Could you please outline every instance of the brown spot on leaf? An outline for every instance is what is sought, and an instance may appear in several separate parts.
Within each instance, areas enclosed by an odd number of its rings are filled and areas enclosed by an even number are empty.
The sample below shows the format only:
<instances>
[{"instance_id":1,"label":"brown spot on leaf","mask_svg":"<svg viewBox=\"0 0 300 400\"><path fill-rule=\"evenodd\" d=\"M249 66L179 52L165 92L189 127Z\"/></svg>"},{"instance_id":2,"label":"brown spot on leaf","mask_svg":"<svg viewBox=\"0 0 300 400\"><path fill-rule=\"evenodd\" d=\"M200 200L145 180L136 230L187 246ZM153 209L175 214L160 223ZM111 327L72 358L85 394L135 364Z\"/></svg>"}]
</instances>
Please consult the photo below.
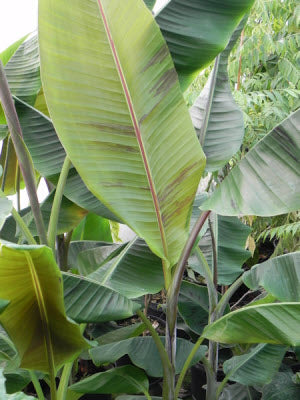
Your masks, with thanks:
<instances>
[{"instance_id":1,"label":"brown spot on leaf","mask_svg":"<svg viewBox=\"0 0 300 400\"><path fill-rule=\"evenodd\" d=\"M142 72L143 73L150 67L155 64L157 63L161 63L169 54L167 44L163 44L163 45L160 49L150 60L143 69Z\"/></svg>"},{"instance_id":2,"label":"brown spot on leaf","mask_svg":"<svg viewBox=\"0 0 300 400\"><path fill-rule=\"evenodd\" d=\"M79 125L89 126L97 128L102 130L106 132L122 134L131 135L135 135L135 132L133 126L129 126L117 124L107 124L109 123L103 124L105 123L87 122L89 123L80 123Z\"/></svg>"},{"instance_id":3,"label":"brown spot on leaf","mask_svg":"<svg viewBox=\"0 0 300 400\"><path fill-rule=\"evenodd\" d=\"M171 88L177 81L178 77L175 68L172 68L164 73L151 90L151 93L155 92L156 96L162 93L168 92Z\"/></svg>"}]
</instances>

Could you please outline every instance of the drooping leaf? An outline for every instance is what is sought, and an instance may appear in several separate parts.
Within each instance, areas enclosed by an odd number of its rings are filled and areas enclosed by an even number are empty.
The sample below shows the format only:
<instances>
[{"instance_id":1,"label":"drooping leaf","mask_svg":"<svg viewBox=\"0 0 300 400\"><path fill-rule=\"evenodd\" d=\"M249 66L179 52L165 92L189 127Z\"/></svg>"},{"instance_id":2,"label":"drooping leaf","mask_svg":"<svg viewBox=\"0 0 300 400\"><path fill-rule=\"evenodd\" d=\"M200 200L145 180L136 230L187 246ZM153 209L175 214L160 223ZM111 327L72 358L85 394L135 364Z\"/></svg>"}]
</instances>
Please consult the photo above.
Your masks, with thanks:
<instances>
[{"instance_id":1,"label":"drooping leaf","mask_svg":"<svg viewBox=\"0 0 300 400\"><path fill-rule=\"evenodd\" d=\"M49 368L47 357L46 342L48 347L53 350L54 362L57 368L88 346L80 334L79 327L73 324L66 319L63 302L62 279L51 250L44 246L30 246L2 245L0 255L0 297L7 299L11 302L0 317L0 321L17 348L21 361L21 367L31 369L48 372Z\"/></svg>"},{"instance_id":2,"label":"drooping leaf","mask_svg":"<svg viewBox=\"0 0 300 400\"><path fill-rule=\"evenodd\" d=\"M244 385L248 386L263 385L271 382L272 378L278 371L282 360L287 349L286 347L278 345L264 344L259 344L252 349L247 353L243 355L233 357L225 362L223 365L223 369L226 375L232 381L238 382Z\"/></svg>"},{"instance_id":3,"label":"drooping leaf","mask_svg":"<svg viewBox=\"0 0 300 400\"><path fill-rule=\"evenodd\" d=\"M65 306L67 315L75 321L80 323L83 322L103 322L124 319L131 317L140 307L138 304L134 303L117 292L100 285L98 282L80 276L67 273L63 273L64 291Z\"/></svg>"},{"instance_id":4,"label":"drooping leaf","mask_svg":"<svg viewBox=\"0 0 300 400\"><path fill-rule=\"evenodd\" d=\"M276 303L263 305L246 307L230 313L221 318L212 324L208 325L204 330L202 335L207 338L217 342L226 343L265 343L298 346L300 343L300 338L299 334L300 328L300 303Z\"/></svg>"},{"instance_id":5,"label":"drooping leaf","mask_svg":"<svg viewBox=\"0 0 300 400\"><path fill-rule=\"evenodd\" d=\"M94 363L97 365L103 364L109 362L114 362L127 353L134 365L145 370L149 376L158 377L163 377L163 370L158 350L151 336L146 337L138 337L125 340L96 347L90 350L91 355ZM176 373L180 373L182 369L187 356L193 348L193 344L185 339L177 338L176 355ZM200 346L191 363L193 365L203 358L207 349L207 346ZM163 344L166 338L161 337Z\"/></svg>"},{"instance_id":6,"label":"drooping leaf","mask_svg":"<svg viewBox=\"0 0 300 400\"><path fill-rule=\"evenodd\" d=\"M289 371L284 372L280 372L276 375L271 383L263 387L262 400L285 400L298 399L300 396L300 384L295 384L292 378L293 374Z\"/></svg>"},{"instance_id":7,"label":"drooping leaf","mask_svg":"<svg viewBox=\"0 0 300 400\"><path fill-rule=\"evenodd\" d=\"M300 176L299 172L300 146L299 128L300 120L300 109L292 114L254 146L241 161L231 172L214 192L210 198L200 207L204 210L210 209L222 215L244 215L271 216L298 210L300 206Z\"/></svg>"},{"instance_id":8,"label":"drooping leaf","mask_svg":"<svg viewBox=\"0 0 300 400\"><path fill-rule=\"evenodd\" d=\"M227 69L228 65L228 58L233 47L239 37L248 17L246 15L234 32L226 48L217 58L215 65L203 90L191 108L190 113L193 123L207 159L206 166L206 171L216 171L223 167L234 154L238 151L243 140L244 130L243 114L232 96Z\"/></svg>"},{"instance_id":9,"label":"drooping leaf","mask_svg":"<svg viewBox=\"0 0 300 400\"><path fill-rule=\"evenodd\" d=\"M171 53L180 81L182 89L185 90L202 69L208 65L226 46L233 32L245 13L251 8L253 1L249 0L242 1L232 0L228 1L216 0L170 0L166 4L159 12L155 18L160 27Z\"/></svg>"},{"instance_id":10,"label":"drooping leaf","mask_svg":"<svg viewBox=\"0 0 300 400\"><path fill-rule=\"evenodd\" d=\"M256 400L260 399L260 393L256 392L253 388L249 388L245 386L238 383L232 385L228 385L223 391L220 397L220 400Z\"/></svg>"},{"instance_id":11,"label":"drooping leaf","mask_svg":"<svg viewBox=\"0 0 300 400\"><path fill-rule=\"evenodd\" d=\"M246 285L253 290L257 290L261 286L269 293L281 301L290 301L300 302L300 252L294 252L270 259L260 264L253 266L250 271L245 272L243 275L243 280Z\"/></svg>"},{"instance_id":12,"label":"drooping leaf","mask_svg":"<svg viewBox=\"0 0 300 400\"><path fill-rule=\"evenodd\" d=\"M81 240L113 242L110 229L110 225L108 220L93 213L89 213L80 224L74 231L72 236L72 240Z\"/></svg>"},{"instance_id":13,"label":"drooping leaf","mask_svg":"<svg viewBox=\"0 0 300 400\"><path fill-rule=\"evenodd\" d=\"M64 149L59 140L54 128L51 120L44 114L18 98L14 97L16 108L22 129L24 140L30 152L36 169L42 176L47 178L56 186L59 176L66 154ZM64 192L65 196L78 205L92 212L110 219L116 220L114 214L110 211L90 192L82 181L75 169L71 167L67 180Z\"/></svg>"},{"instance_id":14,"label":"drooping leaf","mask_svg":"<svg viewBox=\"0 0 300 400\"><path fill-rule=\"evenodd\" d=\"M86 276L94 272L100 266L106 262L110 259L116 256L127 244L120 245L122 244L94 241L71 241L68 254L68 265L69 269L73 269L78 270L80 274ZM97 254L96 249L101 247L101 250Z\"/></svg>"},{"instance_id":15,"label":"drooping leaf","mask_svg":"<svg viewBox=\"0 0 300 400\"><path fill-rule=\"evenodd\" d=\"M93 375L69 387L71 391L82 393L99 394L106 394L127 393L131 394L140 393L144 391L148 391L149 383L146 374L142 370L130 365L116 368Z\"/></svg>"},{"instance_id":16,"label":"drooping leaf","mask_svg":"<svg viewBox=\"0 0 300 400\"><path fill-rule=\"evenodd\" d=\"M243 264L252 254L247 250L245 248L246 241L251 231L249 227L241 222L237 217L226 217L214 214L210 217L213 221L212 226L217 248L217 257L218 283L224 285L229 285L243 272L242 267ZM213 264L213 260L212 241L210 229L208 229L200 241L199 246L211 268ZM190 261L190 266L197 272L201 274L201 264L199 268L200 261L194 257Z\"/></svg>"},{"instance_id":17,"label":"drooping leaf","mask_svg":"<svg viewBox=\"0 0 300 400\"><path fill-rule=\"evenodd\" d=\"M31 396L29 396L21 392L16 393L12 394L7 394L5 386L5 379L3 375L3 371L4 370L0 369L0 396L1 400L35 400L35 398Z\"/></svg>"},{"instance_id":18,"label":"drooping leaf","mask_svg":"<svg viewBox=\"0 0 300 400\"><path fill-rule=\"evenodd\" d=\"M141 237L145 239L152 251L172 266L177 262L188 233L188 222L193 200L204 165L204 155L198 142L182 96L174 67L165 42L157 25L142 0L129 0L122 2L115 0L91 0L87 5L78 0L69 5L51 0L42 0L39 5L39 32L42 74L47 103L60 139L75 167L90 190ZM81 40L74 40L74 31ZM65 118L66 112L69 116L67 125ZM78 17L81 22L78 31Z\"/></svg>"},{"instance_id":19,"label":"drooping leaf","mask_svg":"<svg viewBox=\"0 0 300 400\"><path fill-rule=\"evenodd\" d=\"M162 289L164 284L164 280L161 260L154 254L151 251L145 242L139 238L135 238L123 248L122 251L113 258L109 257L107 263L102 262L101 252L106 251L102 246L93 250L87 250L80 258L80 263L89 263L93 265L97 265L97 259L100 255L101 264L89 277L97 281L103 285L111 288L129 298L135 298L150 293L156 293Z\"/></svg>"}]
</instances>

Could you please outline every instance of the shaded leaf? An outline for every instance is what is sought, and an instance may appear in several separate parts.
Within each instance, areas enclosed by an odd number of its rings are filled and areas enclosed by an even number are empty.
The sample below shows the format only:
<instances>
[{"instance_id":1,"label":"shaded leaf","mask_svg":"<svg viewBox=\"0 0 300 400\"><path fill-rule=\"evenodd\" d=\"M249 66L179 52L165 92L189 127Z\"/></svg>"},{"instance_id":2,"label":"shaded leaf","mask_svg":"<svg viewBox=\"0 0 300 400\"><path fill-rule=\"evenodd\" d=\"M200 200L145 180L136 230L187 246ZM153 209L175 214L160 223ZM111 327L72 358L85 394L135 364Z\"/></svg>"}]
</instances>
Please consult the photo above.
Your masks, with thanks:
<instances>
[{"instance_id":1,"label":"shaded leaf","mask_svg":"<svg viewBox=\"0 0 300 400\"><path fill-rule=\"evenodd\" d=\"M268 385L264 386L262 396L262 400L287 400L298 399L300 396L300 384L295 384L292 379L293 375L291 372L280 372L276 374L272 382Z\"/></svg>"},{"instance_id":2,"label":"shaded leaf","mask_svg":"<svg viewBox=\"0 0 300 400\"><path fill-rule=\"evenodd\" d=\"M148 391L149 383L147 377L143 371L133 366L130 365L112 369L105 372L97 373L69 387L71 391L82 393L103 394L107 393L111 394L122 393L131 393L133 394L143 392L144 390Z\"/></svg>"},{"instance_id":3,"label":"shaded leaf","mask_svg":"<svg viewBox=\"0 0 300 400\"><path fill-rule=\"evenodd\" d=\"M24 41L28 36L28 35L23 36L23 37L12 44L10 46L0 53L0 59L2 62L2 63L4 67L7 63L15 53L19 47Z\"/></svg>"},{"instance_id":4,"label":"shaded leaf","mask_svg":"<svg viewBox=\"0 0 300 400\"><path fill-rule=\"evenodd\" d=\"M103 263L99 268L88 276L97 281L103 285L112 288L125 296L131 298L139 297L149 293L156 293L162 289L164 284L162 265L161 260L154 254L151 251L145 242L139 238L135 238L124 247L121 252L111 259L109 257L107 263ZM102 263L101 252L107 250L102 247L99 247L94 250L88 250L81 256L80 261L92 262L95 265L100 252L100 259Z\"/></svg>"},{"instance_id":5,"label":"shaded leaf","mask_svg":"<svg viewBox=\"0 0 300 400\"><path fill-rule=\"evenodd\" d=\"M16 393L12 394L7 394L6 392L5 383L5 379L3 375L3 371L4 370L0 369L0 396L1 400L35 400L35 398L31 396L27 396L27 395L21 392Z\"/></svg>"},{"instance_id":6,"label":"shaded leaf","mask_svg":"<svg viewBox=\"0 0 300 400\"><path fill-rule=\"evenodd\" d=\"M222 393L220 397L220 400L256 400L260 399L260 394L252 389L238 383L236 384L230 385L226 387L225 388Z\"/></svg>"},{"instance_id":7,"label":"shaded leaf","mask_svg":"<svg viewBox=\"0 0 300 400\"><path fill-rule=\"evenodd\" d=\"M67 315L75 321L80 323L85 322L103 322L124 319L131 317L140 307L138 304L134 303L120 294L110 289L103 286L97 282L91 279L67 273L63 273L64 289L64 296Z\"/></svg>"},{"instance_id":8,"label":"shaded leaf","mask_svg":"<svg viewBox=\"0 0 300 400\"><path fill-rule=\"evenodd\" d=\"M282 360L287 349L286 347L278 345L264 344L260 344L251 349L249 353L233 357L225 362L223 365L223 369L226 375L231 380L242 384L248 386L262 385L268 383L270 383L273 377L278 371Z\"/></svg>"},{"instance_id":9,"label":"shaded leaf","mask_svg":"<svg viewBox=\"0 0 300 400\"><path fill-rule=\"evenodd\" d=\"M270 259L260 264L253 266L250 271L248 271L243 274L243 281L251 290L256 290L261 286L269 293L279 300L282 301L291 301L300 302L300 252L294 252Z\"/></svg>"},{"instance_id":10,"label":"shaded leaf","mask_svg":"<svg viewBox=\"0 0 300 400\"><path fill-rule=\"evenodd\" d=\"M130 338L139 336L143 333L146 328L146 327L144 323L136 323L134 324L119 328L113 331L107 333L97 338L96 339L99 345L105 345L111 343L118 342L122 340L125 340Z\"/></svg>"},{"instance_id":11,"label":"shaded leaf","mask_svg":"<svg viewBox=\"0 0 300 400\"><path fill-rule=\"evenodd\" d=\"M151 336L126 339L122 341L96 347L90 350L90 353L94 363L97 365L103 364L109 362L114 362L126 354L130 357L131 360L136 366L145 370L149 376L158 377L163 377L163 370L158 350ZM184 339L178 338L177 340L176 353L176 373L180 373L183 367L185 361L188 355L191 351L194 344ZM191 365L195 364L204 357L207 347L205 346L200 346L192 360ZM166 338L161 337L163 344Z\"/></svg>"}]
</instances>

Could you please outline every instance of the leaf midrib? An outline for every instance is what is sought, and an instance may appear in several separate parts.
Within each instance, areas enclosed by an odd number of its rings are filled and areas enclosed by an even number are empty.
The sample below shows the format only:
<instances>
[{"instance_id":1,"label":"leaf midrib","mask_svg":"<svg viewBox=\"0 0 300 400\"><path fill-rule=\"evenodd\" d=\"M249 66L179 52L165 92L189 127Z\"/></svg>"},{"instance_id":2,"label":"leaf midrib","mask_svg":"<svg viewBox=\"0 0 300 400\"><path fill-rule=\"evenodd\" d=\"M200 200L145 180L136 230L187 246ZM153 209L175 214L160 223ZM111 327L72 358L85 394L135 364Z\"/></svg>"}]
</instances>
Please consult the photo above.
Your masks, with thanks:
<instances>
[{"instance_id":1,"label":"leaf midrib","mask_svg":"<svg viewBox=\"0 0 300 400\"><path fill-rule=\"evenodd\" d=\"M168 259L168 253L166 240L164 228L157 194L154 185L153 179L151 173L150 167L147 158L146 153L142 139L141 133L136 115L135 116L134 108L129 89L126 82L125 77L117 52L110 30L109 26L102 3L102 0L97 0L98 2L100 12L103 22L108 41L111 49L112 54L120 79L123 90L126 100L127 104L140 150L150 189L154 205L156 215L161 238L165 257Z\"/></svg>"}]
</instances>

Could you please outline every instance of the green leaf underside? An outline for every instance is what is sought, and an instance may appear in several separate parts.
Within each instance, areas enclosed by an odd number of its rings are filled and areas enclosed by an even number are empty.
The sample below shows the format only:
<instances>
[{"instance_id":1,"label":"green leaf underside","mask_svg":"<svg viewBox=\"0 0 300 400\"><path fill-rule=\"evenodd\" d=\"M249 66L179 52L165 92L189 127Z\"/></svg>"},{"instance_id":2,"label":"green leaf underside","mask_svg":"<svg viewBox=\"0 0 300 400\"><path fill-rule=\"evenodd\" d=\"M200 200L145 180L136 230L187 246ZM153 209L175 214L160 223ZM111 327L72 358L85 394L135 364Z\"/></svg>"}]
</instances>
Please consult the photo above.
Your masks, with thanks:
<instances>
[{"instance_id":1,"label":"green leaf underside","mask_svg":"<svg viewBox=\"0 0 300 400\"><path fill-rule=\"evenodd\" d=\"M193 199L204 165L204 155L198 142L182 97L173 64L162 36L150 13L141 0L129 0L121 3L116 0L90 0L84 4L77 0L70 7L52 0L41 0L39 10L39 25L43 83L50 112L61 141L74 165L90 190L148 243L153 252L173 265L178 259L187 236L188 222ZM74 31L78 38L74 41ZM66 109L69 118L66 122Z\"/></svg>"},{"instance_id":2,"label":"green leaf underside","mask_svg":"<svg viewBox=\"0 0 300 400\"><path fill-rule=\"evenodd\" d=\"M152 10L155 4L156 0L143 0L146 5L149 9L150 10Z\"/></svg>"},{"instance_id":3,"label":"green leaf underside","mask_svg":"<svg viewBox=\"0 0 300 400\"><path fill-rule=\"evenodd\" d=\"M103 285L109 287L130 298L135 298L150 293L156 293L163 288L164 280L161 260L156 255L152 253L147 244L141 238L136 238L129 242L124 248L116 257L109 259L88 276ZM94 250L87 250L84 254L80 255L80 262L85 264L91 262L96 266L98 256L102 260L101 253L105 250L101 247Z\"/></svg>"},{"instance_id":4,"label":"green leaf underside","mask_svg":"<svg viewBox=\"0 0 300 400\"><path fill-rule=\"evenodd\" d=\"M224 166L233 155L238 151L243 140L244 130L243 114L233 98L231 91L227 69L228 65L228 57L245 24L247 17L244 17L232 36L225 50L219 56L204 88L192 107L191 106L190 113L193 123L207 159L206 166L206 171L214 171L219 169Z\"/></svg>"},{"instance_id":5,"label":"green leaf underside","mask_svg":"<svg viewBox=\"0 0 300 400\"><path fill-rule=\"evenodd\" d=\"M244 224L236 217L228 217L212 214L211 218L216 220L213 226L214 234L216 239L217 251L218 273L218 283L224 285L229 285L243 272L242 267L243 263L251 256L251 253L245 249L245 243L251 231L249 227ZM205 257L210 267L212 267L213 261L213 255L210 229L208 229L200 241L199 246ZM197 272L202 273L198 266L200 261L193 256L190 260L190 266Z\"/></svg>"},{"instance_id":6,"label":"green leaf underside","mask_svg":"<svg viewBox=\"0 0 300 400\"><path fill-rule=\"evenodd\" d=\"M26 35L17 41L10 45L10 46L0 53L0 59L2 62L2 63L4 67L17 50L27 37L29 35Z\"/></svg>"},{"instance_id":7,"label":"green leaf underside","mask_svg":"<svg viewBox=\"0 0 300 400\"><path fill-rule=\"evenodd\" d=\"M228 314L205 328L203 336L217 342L226 343L265 343L298 346L300 343L299 331L300 331L300 303L277 303L263 305L246 307Z\"/></svg>"},{"instance_id":8,"label":"green leaf underside","mask_svg":"<svg viewBox=\"0 0 300 400\"><path fill-rule=\"evenodd\" d=\"M259 344L252 349L246 354L240 356L236 356L226 361L223 366L224 371L226 375L230 375L230 380L249 386L261 385L270 383L273 377L279 369L282 360L287 349L286 347L278 345L264 344ZM259 371L259 374L256 372Z\"/></svg>"},{"instance_id":9,"label":"green leaf underside","mask_svg":"<svg viewBox=\"0 0 300 400\"><path fill-rule=\"evenodd\" d=\"M234 30L243 16L252 6L254 0L246 0L242 1L234 0L228 0L225 2L222 0L171 0L166 5L156 16L156 20L160 28L170 50L180 81L182 89L185 90L202 69L208 65L226 46Z\"/></svg>"},{"instance_id":10,"label":"green leaf underside","mask_svg":"<svg viewBox=\"0 0 300 400\"><path fill-rule=\"evenodd\" d=\"M7 394L5 386L5 378L3 375L3 371L4 370L0 369L0 396L1 400L35 400L35 397L29 396L21 392L16 393L12 394Z\"/></svg>"},{"instance_id":11,"label":"green leaf underside","mask_svg":"<svg viewBox=\"0 0 300 400\"><path fill-rule=\"evenodd\" d=\"M219 214L224 215L246 215L269 216L282 214L300 209L300 176L299 172L300 152L300 138L299 134L300 114L300 110L298 110L276 127L255 146L251 150L231 172L214 192L210 198L201 208L204 210L213 210Z\"/></svg>"},{"instance_id":12,"label":"green leaf underside","mask_svg":"<svg viewBox=\"0 0 300 400\"><path fill-rule=\"evenodd\" d=\"M209 300L207 287L191 283L187 281L183 281L181 286L178 303L178 310L181 316L190 329L200 335L208 322L209 308Z\"/></svg>"},{"instance_id":13,"label":"green leaf underside","mask_svg":"<svg viewBox=\"0 0 300 400\"><path fill-rule=\"evenodd\" d=\"M25 102L14 96L16 108L22 129L24 140L31 154L36 170L44 177L50 180L53 184L57 184L59 176L66 154L64 149L59 140L51 121L48 117ZM72 167L69 172L65 188L64 193L69 199L84 208L97 214L113 220L117 219L112 212L107 209L85 186L75 169Z\"/></svg>"},{"instance_id":14,"label":"green leaf underside","mask_svg":"<svg viewBox=\"0 0 300 400\"><path fill-rule=\"evenodd\" d=\"M125 319L131 317L140 307L138 304L134 303L120 294L108 288L102 286L97 282L90 279L67 273L63 273L64 291L64 297L67 315L78 323L86 322L84 323L92 322L97 323Z\"/></svg>"},{"instance_id":15,"label":"green leaf underside","mask_svg":"<svg viewBox=\"0 0 300 400\"><path fill-rule=\"evenodd\" d=\"M80 334L79 327L68 321L65 314L63 300L63 292L60 272L54 260L51 250L44 246L32 246L2 245L0 256L0 297L7 299L10 303L7 308L0 316L0 321L17 348L21 361L21 367L40 371L49 372L48 360L50 348L53 354L56 369L88 346Z\"/></svg>"},{"instance_id":16,"label":"green leaf underside","mask_svg":"<svg viewBox=\"0 0 300 400\"><path fill-rule=\"evenodd\" d=\"M0 314L5 310L9 303L9 301L7 300L0 299Z\"/></svg>"},{"instance_id":17,"label":"green leaf underside","mask_svg":"<svg viewBox=\"0 0 300 400\"><path fill-rule=\"evenodd\" d=\"M131 360L136 366L145 370L149 376L158 377L163 377L163 370L160 357L157 349L152 337L148 336L149 337L142 337L132 338L118 342L112 343L94 348L89 351L93 360L96 365L104 364L108 362L114 362L126 354L128 354ZM177 340L176 363L176 373L180 373L182 369L187 356L193 348L193 343L183 339L179 338ZM192 361L191 365L195 364L204 357L207 347L205 346L200 346ZM162 342L165 343L165 338L161 337Z\"/></svg>"},{"instance_id":18,"label":"green leaf underside","mask_svg":"<svg viewBox=\"0 0 300 400\"><path fill-rule=\"evenodd\" d=\"M257 290L261 285L269 293L279 300L281 301L296 302L300 302L300 252L294 252L270 259L260 264L253 266L250 271L244 272L243 279L244 283L252 290Z\"/></svg>"},{"instance_id":19,"label":"green leaf underside","mask_svg":"<svg viewBox=\"0 0 300 400\"><path fill-rule=\"evenodd\" d=\"M298 399L300 396L300 385L293 382L293 376L292 372L288 371L286 372L280 372L276 374L272 382L268 385L264 386L262 394L262 400L287 400Z\"/></svg>"},{"instance_id":20,"label":"green leaf underside","mask_svg":"<svg viewBox=\"0 0 300 400\"><path fill-rule=\"evenodd\" d=\"M71 386L70 389L74 392L96 394L103 394L107 393L111 394L120 393L127 393L131 394L140 393L149 388L149 383L147 377L143 371L133 366L130 365L112 369L108 371L95 374Z\"/></svg>"}]
</instances>

